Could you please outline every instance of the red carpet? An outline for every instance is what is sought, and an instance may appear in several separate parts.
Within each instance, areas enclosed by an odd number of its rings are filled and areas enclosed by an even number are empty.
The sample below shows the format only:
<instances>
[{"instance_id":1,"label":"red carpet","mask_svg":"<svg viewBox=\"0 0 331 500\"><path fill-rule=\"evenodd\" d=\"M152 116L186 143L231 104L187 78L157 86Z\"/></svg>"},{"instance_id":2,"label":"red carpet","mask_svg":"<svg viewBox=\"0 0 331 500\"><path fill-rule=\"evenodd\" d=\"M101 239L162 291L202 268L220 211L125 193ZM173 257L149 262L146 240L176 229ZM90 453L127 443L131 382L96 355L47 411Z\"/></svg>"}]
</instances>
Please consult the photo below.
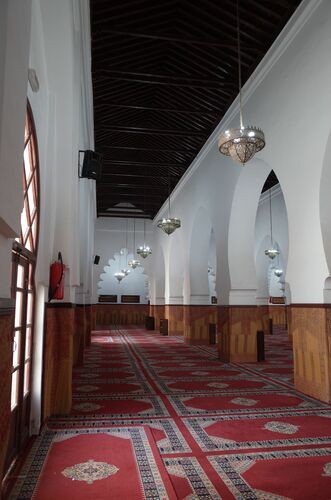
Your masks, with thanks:
<instances>
[{"instance_id":1,"label":"red carpet","mask_svg":"<svg viewBox=\"0 0 331 500\"><path fill-rule=\"evenodd\" d=\"M331 500L331 407L294 390L293 386L292 347L285 332L266 337L266 362L243 364L225 364L217 360L217 346L186 346L180 338L162 336L138 328L93 332L91 347L86 351L84 367L75 369L73 377L73 404L71 414L64 417L54 417L35 444L21 472L11 496L16 499L34 498L38 500L113 499L204 499Z\"/></svg>"}]
</instances>

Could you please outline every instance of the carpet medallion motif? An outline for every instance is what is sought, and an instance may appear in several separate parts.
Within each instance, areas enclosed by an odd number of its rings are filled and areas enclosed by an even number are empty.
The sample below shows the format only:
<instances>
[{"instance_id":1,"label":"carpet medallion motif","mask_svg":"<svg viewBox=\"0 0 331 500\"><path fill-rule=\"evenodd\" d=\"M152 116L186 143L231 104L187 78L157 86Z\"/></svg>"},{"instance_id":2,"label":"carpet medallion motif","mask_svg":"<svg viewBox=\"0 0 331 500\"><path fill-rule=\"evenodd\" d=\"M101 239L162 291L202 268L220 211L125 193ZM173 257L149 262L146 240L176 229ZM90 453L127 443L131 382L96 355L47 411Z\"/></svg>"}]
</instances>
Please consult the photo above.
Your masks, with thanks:
<instances>
[{"instance_id":1,"label":"carpet medallion motif","mask_svg":"<svg viewBox=\"0 0 331 500\"><path fill-rule=\"evenodd\" d=\"M235 398L230 401L232 403L241 406L254 406L258 401L253 399L238 397L239 398Z\"/></svg>"},{"instance_id":2,"label":"carpet medallion motif","mask_svg":"<svg viewBox=\"0 0 331 500\"><path fill-rule=\"evenodd\" d=\"M202 346L186 344L182 336L162 336L157 332L139 328L117 327L93 333L91 346L84 351L85 363L73 370L73 402L70 414L51 417L40 435L36 439L18 476L9 498L13 500L147 500L242 500L331 500L331 406L294 390L291 338L283 331L265 337L266 361L258 363L224 363L218 360L218 345Z\"/></svg>"},{"instance_id":3,"label":"carpet medallion motif","mask_svg":"<svg viewBox=\"0 0 331 500\"><path fill-rule=\"evenodd\" d=\"M274 432L286 434L294 434L299 430L298 426L283 422L271 421L272 422L268 422L264 425L264 429Z\"/></svg>"},{"instance_id":4,"label":"carpet medallion motif","mask_svg":"<svg viewBox=\"0 0 331 500\"><path fill-rule=\"evenodd\" d=\"M323 468L323 473L322 475L324 476L331 477L331 462L330 462L326 464L325 464Z\"/></svg>"},{"instance_id":5,"label":"carpet medallion motif","mask_svg":"<svg viewBox=\"0 0 331 500\"><path fill-rule=\"evenodd\" d=\"M93 484L94 481L105 479L114 474L116 474L119 469L115 466L104 462L97 462L91 459L86 462L78 464L76 464L72 467L68 467L62 471L62 474L69 479L73 480L84 481L88 484Z\"/></svg>"}]
</instances>

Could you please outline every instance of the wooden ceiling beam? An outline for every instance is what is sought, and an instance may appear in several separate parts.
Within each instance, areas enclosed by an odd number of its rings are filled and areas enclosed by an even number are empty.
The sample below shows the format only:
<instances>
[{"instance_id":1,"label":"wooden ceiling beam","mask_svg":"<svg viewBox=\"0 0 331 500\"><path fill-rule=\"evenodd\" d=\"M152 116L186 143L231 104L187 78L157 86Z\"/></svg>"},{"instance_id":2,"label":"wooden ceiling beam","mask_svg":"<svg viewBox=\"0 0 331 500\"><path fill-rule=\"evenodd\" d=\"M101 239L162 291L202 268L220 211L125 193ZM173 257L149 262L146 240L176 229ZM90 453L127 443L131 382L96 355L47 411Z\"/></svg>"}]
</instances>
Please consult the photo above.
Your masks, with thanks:
<instances>
[{"instance_id":1,"label":"wooden ceiling beam","mask_svg":"<svg viewBox=\"0 0 331 500\"><path fill-rule=\"evenodd\" d=\"M199 46L212 47L224 49L229 49L237 50L237 44L235 38L231 41L224 42L217 40L212 40L194 39L179 37L159 35L144 33L121 31L110 29L101 29L94 33L93 34L93 41L97 41L99 35L105 35L103 34L114 36L114 35L121 36L128 38L130 37L146 39L169 42L173 44L197 45ZM261 47L256 40L256 47L252 46L252 50L260 51Z\"/></svg>"},{"instance_id":2,"label":"wooden ceiling beam","mask_svg":"<svg viewBox=\"0 0 331 500\"><path fill-rule=\"evenodd\" d=\"M190 136L205 137L205 134L198 132L190 130L185 131L183 130L178 130L158 129L146 127L132 127L128 126L124 127L116 127L104 125L100 125L99 129L109 132L123 133L132 134L144 134L148 135L152 134L163 136Z\"/></svg>"},{"instance_id":3,"label":"wooden ceiling beam","mask_svg":"<svg viewBox=\"0 0 331 500\"><path fill-rule=\"evenodd\" d=\"M195 152L195 148L193 147L186 149L179 149L175 148L171 149L156 148L136 147L131 147L112 145L104 144L106 145L101 146L100 151L105 150L120 150L139 151L154 152L177 153L188 154L192 154L192 152Z\"/></svg>"}]
</instances>

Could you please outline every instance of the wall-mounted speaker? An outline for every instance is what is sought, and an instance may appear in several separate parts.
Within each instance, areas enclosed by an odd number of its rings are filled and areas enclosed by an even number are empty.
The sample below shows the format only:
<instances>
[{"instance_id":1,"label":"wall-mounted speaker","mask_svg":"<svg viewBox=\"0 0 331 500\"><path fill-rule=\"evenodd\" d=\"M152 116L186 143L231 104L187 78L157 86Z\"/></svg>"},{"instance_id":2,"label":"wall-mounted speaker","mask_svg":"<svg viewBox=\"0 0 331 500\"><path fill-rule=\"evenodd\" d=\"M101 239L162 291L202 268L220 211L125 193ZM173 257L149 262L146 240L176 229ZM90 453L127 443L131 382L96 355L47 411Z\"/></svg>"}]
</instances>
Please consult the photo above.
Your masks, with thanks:
<instances>
[{"instance_id":1,"label":"wall-mounted speaker","mask_svg":"<svg viewBox=\"0 0 331 500\"><path fill-rule=\"evenodd\" d=\"M86 150L84 153L84 157L82 169L81 173L81 177L91 179L97 180L101 178L102 166L102 155L90 150Z\"/></svg>"},{"instance_id":2,"label":"wall-mounted speaker","mask_svg":"<svg viewBox=\"0 0 331 500\"><path fill-rule=\"evenodd\" d=\"M100 260L100 256L99 255L95 255L94 260L94 264L98 265Z\"/></svg>"}]
</instances>

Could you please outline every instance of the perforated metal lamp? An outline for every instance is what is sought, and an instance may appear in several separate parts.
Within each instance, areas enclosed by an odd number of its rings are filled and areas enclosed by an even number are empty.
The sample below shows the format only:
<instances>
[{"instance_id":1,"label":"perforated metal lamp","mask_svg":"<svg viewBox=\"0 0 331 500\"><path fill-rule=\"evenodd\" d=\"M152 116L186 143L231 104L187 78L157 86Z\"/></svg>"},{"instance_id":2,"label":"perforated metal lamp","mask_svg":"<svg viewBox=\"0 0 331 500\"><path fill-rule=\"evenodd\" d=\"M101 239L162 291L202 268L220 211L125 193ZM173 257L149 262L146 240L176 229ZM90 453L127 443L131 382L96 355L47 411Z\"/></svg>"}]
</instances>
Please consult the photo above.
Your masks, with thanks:
<instances>
[{"instance_id":1,"label":"perforated metal lamp","mask_svg":"<svg viewBox=\"0 0 331 500\"><path fill-rule=\"evenodd\" d=\"M266 250L265 251L265 255L269 257L270 259L274 259L278 254L279 256L279 251L275 248L272 246L272 247Z\"/></svg>"},{"instance_id":2,"label":"perforated metal lamp","mask_svg":"<svg viewBox=\"0 0 331 500\"><path fill-rule=\"evenodd\" d=\"M243 126L241 108L240 111L240 120L241 124L240 128L232 128L226 131L220 136L218 144L219 146L219 151L223 154L244 165L259 151L262 150L265 145L264 132L260 129L252 126L246 127Z\"/></svg>"},{"instance_id":3,"label":"perforated metal lamp","mask_svg":"<svg viewBox=\"0 0 331 500\"><path fill-rule=\"evenodd\" d=\"M169 170L168 185L168 217L162 219L157 222L157 227L160 228L168 235L172 234L175 230L181 227L181 223L180 219L176 218L172 218L170 214L170 172Z\"/></svg>"},{"instance_id":4,"label":"perforated metal lamp","mask_svg":"<svg viewBox=\"0 0 331 500\"><path fill-rule=\"evenodd\" d=\"M138 255L145 259L146 258L150 255L152 254L152 249L148 246L145 243L146 230L145 229L145 218L144 220L144 243L142 246L138 247L137 252Z\"/></svg>"},{"instance_id":5,"label":"perforated metal lamp","mask_svg":"<svg viewBox=\"0 0 331 500\"><path fill-rule=\"evenodd\" d=\"M117 279L119 283L123 280L122 279L127 275L122 271L120 271L115 273L114 274L115 278Z\"/></svg>"},{"instance_id":6,"label":"perforated metal lamp","mask_svg":"<svg viewBox=\"0 0 331 500\"><path fill-rule=\"evenodd\" d=\"M147 257L152 254L152 251L150 247L145 245L138 247L137 252L138 255L145 259Z\"/></svg>"},{"instance_id":7,"label":"perforated metal lamp","mask_svg":"<svg viewBox=\"0 0 331 500\"><path fill-rule=\"evenodd\" d=\"M271 192L272 188L270 188L269 193L269 208L270 228L270 234L271 246L267 249L265 251L265 255L272 259L273 259L280 254L279 250L275 247L273 239L272 226L272 216L271 197Z\"/></svg>"},{"instance_id":8,"label":"perforated metal lamp","mask_svg":"<svg viewBox=\"0 0 331 500\"><path fill-rule=\"evenodd\" d=\"M223 154L230 157L237 162L244 165L258 152L264 148L265 144L265 137L263 131L259 128L252 126L244 126L242 114L241 65L240 38L239 13L239 4L237 0L237 35L238 57L239 99L240 123L240 128L230 128L220 135L218 143L219 151Z\"/></svg>"},{"instance_id":9,"label":"perforated metal lamp","mask_svg":"<svg viewBox=\"0 0 331 500\"><path fill-rule=\"evenodd\" d=\"M134 238L133 245L133 259L129 260L128 265L133 269L134 269L139 266L140 266L140 261L134 258L135 250L135 218L134 221L134 233L133 240Z\"/></svg>"},{"instance_id":10,"label":"perforated metal lamp","mask_svg":"<svg viewBox=\"0 0 331 500\"><path fill-rule=\"evenodd\" d=\"M176 218L164 218L160 220L159 220L157 224L157 227L161 228L165 233L169 235L173 233L174 231L180 227L181 227L181 223L180 219Z\"/></svg>"}]
</instances>

